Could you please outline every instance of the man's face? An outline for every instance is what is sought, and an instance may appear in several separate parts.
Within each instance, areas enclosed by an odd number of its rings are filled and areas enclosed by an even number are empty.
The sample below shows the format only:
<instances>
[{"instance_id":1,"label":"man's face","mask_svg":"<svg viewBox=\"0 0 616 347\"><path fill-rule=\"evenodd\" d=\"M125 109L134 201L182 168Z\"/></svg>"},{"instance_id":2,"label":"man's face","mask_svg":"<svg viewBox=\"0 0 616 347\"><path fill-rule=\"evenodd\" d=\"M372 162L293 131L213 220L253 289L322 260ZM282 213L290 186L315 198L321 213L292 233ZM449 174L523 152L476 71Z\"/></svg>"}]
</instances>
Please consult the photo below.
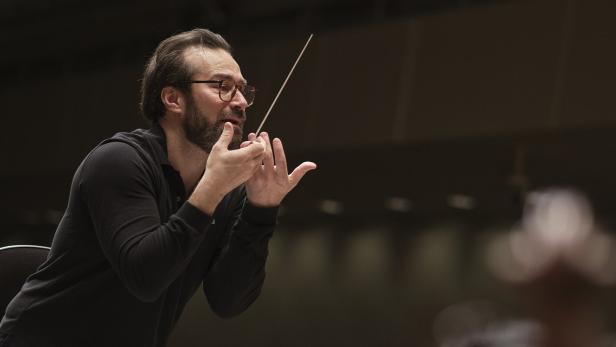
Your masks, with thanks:
<instances>
[{"instance_id":1,"label":"man's face","mask_svg":"<svg viewBox=\"0 0 616 347\"><path fill-rule=\"evenodd\" d=\"M246 119L245 110L248 104L239 90L230 101L223 101L219 96L219 85L215 83L191 84L190 92L187 96L186 105L182 126L187 139L209 153L222 132L224 122L231 122L234 126L234 136L229 148L233 149L238 148L242 140L243 126ZM189 48L185 54L186 61L194 68L193 80L226 80L238 84L246 84L238 65L228 52L220 49L211 49L199 47Z\"/></svg>"}]
</instances>

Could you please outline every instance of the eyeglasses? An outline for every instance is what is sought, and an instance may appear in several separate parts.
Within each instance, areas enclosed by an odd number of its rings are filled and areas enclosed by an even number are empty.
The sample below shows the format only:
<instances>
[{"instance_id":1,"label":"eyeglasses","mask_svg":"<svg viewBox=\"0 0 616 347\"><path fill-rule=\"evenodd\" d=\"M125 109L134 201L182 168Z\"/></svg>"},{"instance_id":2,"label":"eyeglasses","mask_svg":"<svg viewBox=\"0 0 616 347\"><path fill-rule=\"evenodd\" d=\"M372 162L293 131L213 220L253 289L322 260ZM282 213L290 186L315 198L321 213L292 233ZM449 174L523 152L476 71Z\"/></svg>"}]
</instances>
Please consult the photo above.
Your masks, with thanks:
<instances>
[{"instance_id":1,"label":"eyeglasses","mask_svg":"<svg viewBox=\"0 0 616 347\"><path fill-rule=\"evenodd\" d=\"M238 85L233 82L229 80L191 80L190 83L217 83L218 85L219 97L222 101L229 102L233 99L238 89L243 96L247 103L247 106L251 106L254 101L256 92L256 88L252 86L248 85Z\"/></svg>"}]
</instances>

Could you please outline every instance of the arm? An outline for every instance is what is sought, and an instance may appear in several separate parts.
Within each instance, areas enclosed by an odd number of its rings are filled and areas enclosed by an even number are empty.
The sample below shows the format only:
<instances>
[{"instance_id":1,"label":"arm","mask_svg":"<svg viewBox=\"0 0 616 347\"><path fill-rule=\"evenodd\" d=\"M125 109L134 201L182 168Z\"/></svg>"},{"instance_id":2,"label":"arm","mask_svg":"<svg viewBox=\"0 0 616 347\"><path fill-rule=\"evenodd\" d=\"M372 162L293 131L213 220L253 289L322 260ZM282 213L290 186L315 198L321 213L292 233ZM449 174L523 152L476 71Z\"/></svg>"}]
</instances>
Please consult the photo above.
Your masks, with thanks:
<instances>
[{"instance_id":1,"label":"arm","mask_svg":"<svg viewBox=\"0 0 616 347\"><path fill-rule=\"evenodd\" d=\"M237 221L233 226L228 247L208 275L204 282L204 291L213 310L223 317L229 317L241 313L256 299L259 294L265 278L265 264L268 251L267 246L273 232L277 210L281 201L298 183L307 172L316 168L316 164L309 162L304 162L289 175L287 169L286 159L282 143L279 139L275 139L271 145L268 133L262 132L259 138L264 140L266 146L265 153L262 163L246 183L246 189L247 199L241 212L236 211ZM256 134L249 134L248 140L253 141L257 140ZM247 146L252 142L244 142L241 147Z\"/></svg>"},{"instance_id":2,"label":"arm","mask_svg":"<svg viewBox=\"0 0 616 347\"><path fill-rule=\"evenodd\" d=\"M83 197L91 217L92 223L104 254L119 277L129 291L142 301L155 301L184 270L201 243L215 209L222 197L249 178L262 160L266 148L259 139L251 146L233 151L226 149L233 135L232 124L227 123L206 164L206 172L185 204L164 223L159 215L156 188L156 176L134 148L125 143L111 143L105 144L93 151L84 162L80 184Z\"/></svg>"},{"instance_id":3,"label":"arm","mask_svg":"<svg viewBox=\"0 0 616 347\"><path fill-rule=\"evenodd\" d=\"M203 282L203 289L212 310L221 317L225 318L235 316L246 310L256 299L260 293L265 277L265 265L268 252L268 243L272 235L276 221L277 208L262 208L256 207L245 201L243 193L242 200L238 202L232 217L226 226L229 230L226 238L222 240L222 251L218 259L207 274Z\"/></svg>"},{"instance_id":4,"label":"arm","mask_svg":"<svg viewBox=\"0 0 616 347\"><path fill-rule=\"evenodd\" d=\"M136 150L126 143L112 142L95 149L84 162L79 183L83 200L87 206L92 224L104 254L127 289L135 296L145 302L155 301L186 267L194 253L198 248L211 220L210 216L203 213L187 202L163 224L159 215L154 182L155 177Z\"/></svg>"},{"instance_id":5,"label":"arm","mask_svg":"<svg viewBox=\"0 0 616 347\"><path fill-rule=\"evenodd\" d=\"M217 205L224 196L251 176L261 161L266 147L258 140L251 146L233 151L227 149L233 135L233 127L228 122L207 161L207 170L187 202L164 223L159 215L156 188L156 176L140 156L136 149L125 143L108 143L94 150L84 162L82 169L81 191L103 252L120 279L129 291L142 301L155 301L184 270L200 245Z\"/></svg>"}]
</instances>

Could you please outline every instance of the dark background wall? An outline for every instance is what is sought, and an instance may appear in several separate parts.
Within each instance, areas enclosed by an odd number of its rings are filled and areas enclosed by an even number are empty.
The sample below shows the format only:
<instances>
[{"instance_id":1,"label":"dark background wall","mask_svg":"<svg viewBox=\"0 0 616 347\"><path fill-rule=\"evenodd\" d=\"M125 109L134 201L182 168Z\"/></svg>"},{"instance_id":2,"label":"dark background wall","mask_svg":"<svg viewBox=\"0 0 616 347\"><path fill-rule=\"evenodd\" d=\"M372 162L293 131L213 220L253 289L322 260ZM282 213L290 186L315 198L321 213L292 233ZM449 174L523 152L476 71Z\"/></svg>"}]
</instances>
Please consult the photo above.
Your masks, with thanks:
<instances>
[{"instance_id":1,"label":"dark background wall","mask_svg":"<svg viewBox=\"0 0 616 347\"><path fill-rule=\"evenodd\" d=\"M484 255L490 240L508 230L519 219L524 193L551 185L575 186L589 194L601 225L608 230L613 223L614 190L612 182L616 168L610 156L616 146L613 94L616 25L612 19L616 4L608 0L480 1L255 1L89 2L4 1L0 6L0 60L2 120L0 186L0 246L18 243L49 243L65 205L71 176L81 159L97 142L118 131L146 126L137 112L139 78L145 61L162 38L200 25L218 31L230 41L245 76L258 88L257 103L249 110L248 130L256 128L310 31L316 35L265 127L285 141L292 162L312 159L320 165L285 202L279 229L272 241L266 286L260 299L245 315L227 322L212 316L202 295L196 295L174 335L171 346L224 345L274 345L297 346L332 345L435 345L431 326L439 311L456 302L484 297L516 312L514 292L489 274Z\"/></svg>"}]
</instances>

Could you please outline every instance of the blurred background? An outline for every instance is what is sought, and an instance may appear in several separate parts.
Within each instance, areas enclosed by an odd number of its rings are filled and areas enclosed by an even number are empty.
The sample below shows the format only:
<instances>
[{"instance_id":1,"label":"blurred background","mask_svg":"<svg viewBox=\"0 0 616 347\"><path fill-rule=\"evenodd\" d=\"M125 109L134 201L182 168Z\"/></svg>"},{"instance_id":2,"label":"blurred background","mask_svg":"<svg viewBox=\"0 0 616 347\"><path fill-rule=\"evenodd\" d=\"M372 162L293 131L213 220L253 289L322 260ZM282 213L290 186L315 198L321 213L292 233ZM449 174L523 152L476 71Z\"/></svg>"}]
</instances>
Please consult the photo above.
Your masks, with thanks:
<instances>
[{"instance_id":1,"label":"blurred background","mask_svg":"<svg viewBox=\"0 0 616 347\"><path fill-rule=\"evenodd\" d=\"M248 111L247 131L255 131L310 32L316 34L264 128L284 141L292 165L310 159L319 165L284 202L277 231L271 242L266 283L261 297L243 316L223 321L211 313L201 292L194 296L169 344L174 346L439 346L440 318L462 302L483 302L504 317L521 317L525 314L518 289L492 275L486 255L490 244L513 229L521 218L526 193L551 186L575 187L587 195L594 209L596 226L608 232L614 227L616 161L609 159L616 150L616 105L612 96L616 89L615 2L607 0L385 0L151 1L3 0L0 4L0 102L4 127L0 139L0 246L15 244L49 245L65 207L72 174L93 145L117 132L148 126L138 113L139 80L146 60L163 38L198 26L221 33L230 42L245 77L258 89L255 105ZM613 306L609 288L604 288L599 304L607 309ZM609 336L616 319L607 313L603 329Z\"/></svg>"}]
</instances>

